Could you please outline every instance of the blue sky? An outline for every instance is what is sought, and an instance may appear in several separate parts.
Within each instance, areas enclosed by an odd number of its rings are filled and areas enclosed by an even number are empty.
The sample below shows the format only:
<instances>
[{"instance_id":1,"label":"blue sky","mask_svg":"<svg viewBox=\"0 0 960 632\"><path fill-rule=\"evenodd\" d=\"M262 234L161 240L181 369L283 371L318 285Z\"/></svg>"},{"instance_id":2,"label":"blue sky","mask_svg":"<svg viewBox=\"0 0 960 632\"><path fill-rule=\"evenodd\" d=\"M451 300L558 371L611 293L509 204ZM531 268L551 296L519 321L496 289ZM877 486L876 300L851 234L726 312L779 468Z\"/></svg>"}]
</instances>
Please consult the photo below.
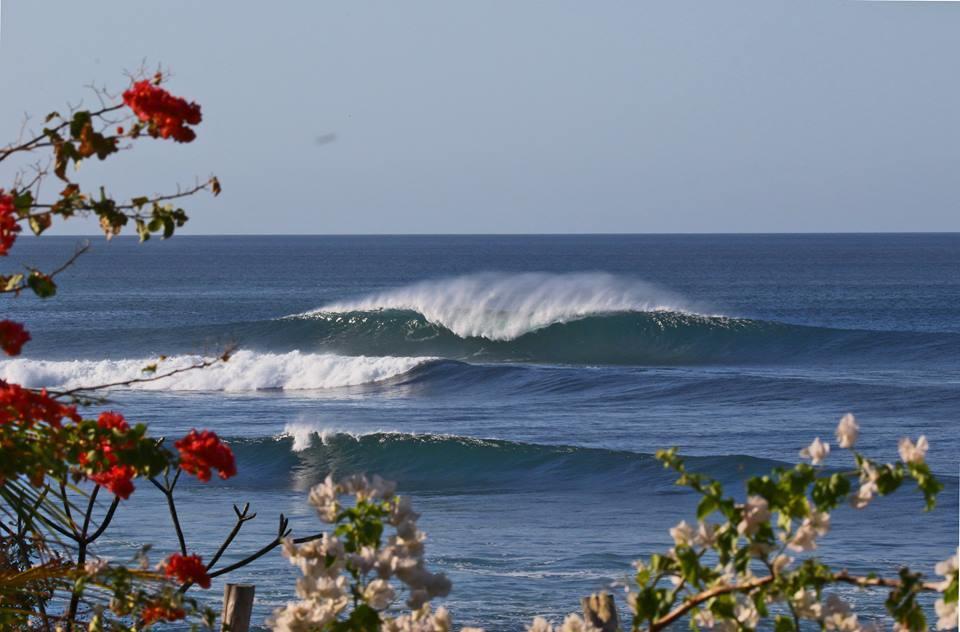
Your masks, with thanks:
<instances>
[{"instance_id":1,"label":"blue sky","mask_svg":"<svg viewBox=\"0 0 960 632\"><path fill-rule=\"evenodd\" d=\"M370 233L960 231L958 168L960 164L959 2L743 2L274 2L174 1L155 3L3 0L0 30L0 133L15 137L25 111L40 115L78 97L91 80L122 89L124 69L161 62L176 73L169 89L202 102L205 118L195 144L154 143L101 165L87 164L83 182L107 182L116 193L153 192L215 172L224 183L223 197L190 201L192 233ZM90 232L90 224L76 223L67 232Z\"/></svg>"}]
</instances>

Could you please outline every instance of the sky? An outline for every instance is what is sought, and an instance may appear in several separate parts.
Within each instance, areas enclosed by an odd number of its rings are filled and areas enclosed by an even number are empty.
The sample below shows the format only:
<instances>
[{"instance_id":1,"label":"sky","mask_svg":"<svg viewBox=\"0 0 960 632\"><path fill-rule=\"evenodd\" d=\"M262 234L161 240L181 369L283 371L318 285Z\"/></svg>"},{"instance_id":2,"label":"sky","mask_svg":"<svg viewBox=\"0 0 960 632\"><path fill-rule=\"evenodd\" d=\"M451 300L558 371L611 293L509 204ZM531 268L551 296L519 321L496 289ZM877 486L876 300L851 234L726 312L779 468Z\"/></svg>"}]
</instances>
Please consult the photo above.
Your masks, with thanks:
<instances>
[{"instance_id":1,"label":"sky","mask_svg":"<svg viewBox=\"0 0 960 632\"><path fill-rule=\"evenodd\" d=\"M90 82L122 91L127 70L162 64L175 74L167 88L202 103L204 118L195 143L152 142L102 164L86 163L79 177L84 184L105 184L119 195L160 192L216 173L225 187L222 197L189 199L187 233L556 233L960 231L960 81L960 3L823 1L637 2L528 1L278 2L168 0L161 2L46 0L2 0L0 31L0 138L14 139L27 112L36 126L46 112L87 97ZM62 233L92 233L93 224L78 221L57 229Z\"/></svg>"}]
</instances>

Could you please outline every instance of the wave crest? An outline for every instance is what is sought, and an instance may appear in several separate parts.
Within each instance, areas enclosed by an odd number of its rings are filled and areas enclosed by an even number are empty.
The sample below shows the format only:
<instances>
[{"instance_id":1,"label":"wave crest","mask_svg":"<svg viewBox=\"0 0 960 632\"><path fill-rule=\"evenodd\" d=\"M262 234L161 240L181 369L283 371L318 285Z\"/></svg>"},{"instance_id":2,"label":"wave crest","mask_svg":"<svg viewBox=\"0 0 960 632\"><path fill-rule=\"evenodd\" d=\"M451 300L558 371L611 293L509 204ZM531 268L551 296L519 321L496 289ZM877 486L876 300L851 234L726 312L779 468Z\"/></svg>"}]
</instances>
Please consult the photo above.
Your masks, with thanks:
<instances>
[{"instance_id":1,"label":"wave crest","mask_svg":"<svg viewBox=\"0 0 960 632\"><path fill-rule=\"evenodd\" d=\"M483 338L496 341L512 340L532 331L592 315L625 312L689 311L684 300L651 284L603 273L574 273L564 274L530 273L515 274L481 273L446 279L422 282L355 300L335 303L298 316L304 317L384 310L412 311L421 314L428 322L441 325L461 338Z\"/></svg>"},{"instance_id":2,"label":"wave crest","mask_svg":"<svg viewBox=\"0 0 960 632\"><path fill-rule=\"evenodd\" d=\"M241 349L229 361L198 370L187 371L163 379L135 384L130 388L146 390L201 391L307 390L355 386L383 381L403 374L434 359L422 357L375 357L304 353L293 351L286 353L259 353ZM66 389L112 383L148 376L142 369L156 359L88 360L59 361L24 359L0 361L0 379L35 388L45 387ZM202 359L197 356L176 356L159 363L157 370L159 374L190 366Z\"/></svg>"}]
</instances>

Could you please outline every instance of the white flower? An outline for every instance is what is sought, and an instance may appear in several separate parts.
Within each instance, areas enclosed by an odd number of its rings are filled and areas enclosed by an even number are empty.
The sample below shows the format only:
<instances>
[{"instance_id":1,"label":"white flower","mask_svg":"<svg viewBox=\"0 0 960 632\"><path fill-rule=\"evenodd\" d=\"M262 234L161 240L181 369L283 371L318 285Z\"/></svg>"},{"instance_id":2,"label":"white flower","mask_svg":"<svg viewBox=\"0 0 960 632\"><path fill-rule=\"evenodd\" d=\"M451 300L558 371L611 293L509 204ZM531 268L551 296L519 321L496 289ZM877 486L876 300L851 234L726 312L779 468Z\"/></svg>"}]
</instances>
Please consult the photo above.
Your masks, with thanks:
<instances>
[{"instance_id":1,"label":"white flower","mask_svg":"<svg viewBox=\"0 0 960 632\"><path fill-rule=\"evenodd\" d=\"M784 555L777 555L771 563L774 575L780 575L794 560L794 558Z\"/></svg>"},{"instance_id":2,"label":"white flower","mask_svg":"<svg viewBox=\"0 0 960 632\"><path fill-rule=\"evenodd\" d=\"M694 530L686 521L682 521L678 524L669 530L670 536L674 539L674 543L678 546L690 546L694 537Z\"/></svg>"},{"instance_id":3,"label":"white flower","mask_svg":"<svg viewBox=\"0 0 960 632\"><path fill-rule=\"evenodd\" d=\"M852 448L857 440L860 427L852 413L847 413L841 418L836 430L836 436L838 443L841 448Z\"/></svg>"},{"instance_id":4,"label":"white flower","mask_svg":"<svg viewBox=\"0 0 960 632\"><path fill-rule=\"evenodd\" d=\"M866 507L875 494L879 491L877 483L878 473L870 463L865 461L862 466L862 470L860 479L861 483L857 493L851 497L850 502L854 508L859 509Z\"/></svg>"},{"instance_id":5,"label":"white flower","mask_svg":"<svg viewBox=\"0 0 960 632\"><path fill-rule=\"evenodd\" d=\"M305 576L317 578L322 576L332 578L338 576L344 565L344 551L342 542L337 538L325 534L322 538L311 541L297 547L289 537L283 541L282 548L283 555L289 559L292 564L296 565Z\"/></svg>"},{"instance_id":6,"label":"white flower","mask_svg":"<svg viewBox=\"0 0 960 632\"><path fill-rule=\"evenodd\" d=\"M822 613L822 608L815 592L811 590L804 589L800 589L791 597L791 602L798 617L808 619L819 619Z\"/></svg>"},{"instance_id":7,"label":"white flower","mask_svg":"<svg viewBox=\"0 0 960 632\"><path fill-rule=\"evenodd\" d=\"M807 551L816 549L816 537L825 535L829 531L830 521L830 515L825 512L819 512L816 510L812 510L810 515L804 520L793 537L788 544L789 549L796 551Z\"/></svg>"},{"instance_id":8,"label":"white flower","mask_svg":"<svg viewBox=\"0 0 960 632\"><path fill-rule=\"evenodd\" d=\"M859 626L857 619L857 615L853 613L849 605L841 599L832 593L827 599L824 608L824 625L829 630L836 630L839 632L858 632Z\"/></svg>"},{"instance_id":9,"label":"white flower","mask_svg":"<svg viewBox=\"0 0 960 632\"><path fill-rule=\"evenodd\" d=\"M753 536L756 532L760 525L768 521L771 515L769 510L767 501L763 498L759 496L749 496L743 508L743 516L737 527L739 534Z\"/></svg>"},{"instance_id":10,"label":"white flower","mask_svg":"<svg viewBox=\"0 0 960 632\"><path fill-rule=\"evenodd\" d=\"M814 465L821 465L828 454L830 453L830 445L821 441L819 437L816 437L812 443L807 447L801 450L799 454L803 458L809 458Z\"/></svg>"},{"instance_id":11,"label":"white flower","mask_svg":"<svg viewBox=\"0 0 960 632\"><path fill-rule=\"evenodd\" d=\"M553 626L544 618L539 616L534 619L530 625L526 627L527 632L553 632Z\"/></svg>"},{"instance_id":12,"label":"white flower","mask_svg":"<svg viewBox=\"0 0 960 632\"><path fill-rule=\"evenodd\" d=\"M374 475L370 485L371 494L373 498L381 500L387 500L394 497L397 485L395 482L386 480L382 478L378 475Z\"/></svg>"},{"instance_id":13,"label":"white flower","mask_svg":"<svg viewBox=\"0 0 960 632\"><path fill-rule=\"evenodd\" d=\"M351 565L359 571L361 575L365 575L372 570L377 560L377 550L370 546L365 546L357 553L353 553L348 556Z\"/></svg>"},{"instance_id":14,"label":"white flower","mask_svg":"<svg viewBox=\"0 0 960 632\"><path fill-rule=\"evenodd\" d=\"M952 629L958 627L958 606L957 602L946 603L944 598L939 598L935 604L935 609L938 616L938 620L936 628L940 630ZM958 557L960 554L960 549L958 549L958 553L936 564L935 569L936 573L944 577L944 581L937 585L937 591L944 592L949 587L952 581L957 575L960 564Z\"/></svg>"},{"instance_id":15,"label":"white flower","mask_svg":"<svg viewBox=\"0 0 960 632\"><path fill-rule=\"evenodd\" d=\"M938 619L936 626L936 630L946 630L953 629L958 627L958 605L956 601L947 604L944 599L940 598L935 603L935 609Z\"/></svg>"},{"instance_id":16,"label":"white flower","mask_svg":"<svg viewBox=\"0 0 960 632\"><path fill-rule=\"evenodd\" d=\"M394 598L395 594L394 590L388 581L379 578L370 582L365 588L363 594L363 598L370 607L376 610L381 610L386 609Z\"/></svg>"},{"instance_id":17,"label":"white flower","mask_svg":"<svg viewBox=\"0 0 960 632\"><path fill-rule=\"evenodd\" d=\"M715 525L703 522L699 522L698 529L694 542L697 546L706 547L712 547L716 542L716 529Z\"/></svg>"},{"instance_id":18,"label":"white flower","mask_svg":"<svg viewBox=\"0 0 960 632\"><path fill-rule=\"evenodd\" d=\"M736 618L742 627L749 629L755 629L759 621L760 616L753 601L747 597L743 599L739 599L735 611Z\"/></svg>"},{"instance_id":19,"label":"white flower","mask_svg":"<svg viewBox=\"0 0 960 632\"><path fill-rule=\"evenodd\" d=\"M391 508L391 514L388 522L395 527L405 522L410 522L415 524L420 514L413 512L410 498L405 496L397 496L395 499Z\"/></svg>"},{"instance_id":20,"label":"white flower","mask_svg":"<svg viewBox=\"0 0 960 632\"><path fill-rule=\"evenodd\" d=\"M316 601L323 604L334 613L338 613L348 606L349 600L347 593L347 579L343 576L338 576L334 578L320 576L316 577L305 575L297 580L296 587L297 594L303 599Z\"/></svg>"},{"instance_id":21,"label":"white flower","mask_svg":"<svg viewBox=\"0 0 960 632\"><path fill-rule=\"evenodd\" d=\"M431 614L429 605L425 605L409 614L405 614L395 618L384 621L381 627L382 632L450 632L450 619L445 607L438 608L435 613ZM469 628L475 630L477 628Z\"/></svg>"},{"instance_id":22,"label":"white flower","mask_svg":"<svg viewBox=\"0 0 960 632\"><path fill-rule=\"evenodd\" d=\"M901 438L898 445L898 449L901 460L905 463L910 464L922 464L925 460L925 455L929 447L928 442L925 436L920 436L915 446L909 438Z\"/></svg>"},{"instance_id":23,"label":"white flower","mask_svg":"<svg viewBox=\"0 0 960 632\"><path fill-rule=\"evenodd\" d=\"M936 564L935 568L935 572L945 578L944 581L937 585L937 589L941 592L945 591L950 584L952 579L958 572L958 567L960 567L960 562L957 561L960 556L960 547L958 547L958 552L951 557Z\"/></svg>"},{"instance_id":24,"label":"white flower","mask_svg":"<svg viewBox=\"0 0 960 632\"><path fill-rule=\"evenodd\" d=\"M694 620L699 627L713 630L716 632L735 632L739 628L733 621L725 620L717 620L713 613L706 609L702 609L695 615Z\"/></svg>"},{"instance_id":25,"label":"white flower","mask_svg":"<svg viewBox=\"0 0 960 632\"><path fill-rule=\"evenodd\" d=\"M339 486L334 483L332 475L328 475L323 483L317 485L312 488L309 493L308 500L316 509L321 520L328 523L334 523L339 512L339 505L337 498L339 491Z\"/></svg>"},{"instance_id":26,"label":"white flower","mask_svg":"<svg viewBox=\"0 0 960 632\"><path fill-rule=\"evenodd\" d=\"M311 600L298 602L290 602L285 607L275 610L273 616L267 620L267 625L275 632L309 632L330 623L335 618L336 614L323 604Z\"/></svg>"},{"instance_id":27,"label":"white flower","mask_svg":"<svg viewBox=\"0 0 960 632\"><path fill-rule=\"evenodd\" d=\"M588 628L583 619L577 614L572 613L567 615L559 629L559 632L587 632Z\"/></svg>"}]
</instances>

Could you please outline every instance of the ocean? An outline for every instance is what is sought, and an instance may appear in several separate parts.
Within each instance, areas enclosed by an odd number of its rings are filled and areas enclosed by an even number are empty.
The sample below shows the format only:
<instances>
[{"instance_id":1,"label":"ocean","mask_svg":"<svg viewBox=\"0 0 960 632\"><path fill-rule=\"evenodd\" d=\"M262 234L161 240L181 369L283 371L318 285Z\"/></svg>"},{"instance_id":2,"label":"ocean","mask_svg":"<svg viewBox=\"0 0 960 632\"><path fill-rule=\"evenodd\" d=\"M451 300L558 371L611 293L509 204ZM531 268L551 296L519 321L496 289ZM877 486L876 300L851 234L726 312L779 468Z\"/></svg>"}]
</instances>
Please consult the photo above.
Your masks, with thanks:
<instances>
[{"instance_id":1,"label":"ocean","mask_svg":"<svg viewBox=\"0 0 960 632\"><path fill-rule=\"evenodd\" d=\"M113 389L106 407L149 425L153 435L177 437L192 428L210 428L232 443L240 474L229 481L181 482L177 498L189 548L209 558L233 526L232 504L248 502L259 517L246 524L224 560L239 560L274 537L280 512L289 517L296 536L322 530L306 500L306 490L329 474L376 473L397 481L422 515L430 567L448 572L455 588L444 601L456 624L517 631L536 614L556 619L579 608L579 597L630 580L632 561L671 546L667 529L681 519L693 520L695 497L678 488L651 455L660 447L678 446L692 470L713 474L740 495L743 478L798 459L798 451L817 436L830 441L841 414L855 412L862 428L860 449L893 461L900 436L929 437L928 461L946 486L935 511L923 515L920 495L909 487L860 511L839 508L817 554L841 568L895 574L901 562L928 573L958 545L958 472L960 401L960 234L803 235L363 236L176 237L166 242L92 238L93 249L61 276L58 296L45 302L27 295L4 302L4 317L25 321L33 336L22 357L0 362L0 378L32 386L86 386L131 378L162 353L161 372L236 343L238 351L227 364L131 389ZM155 561L177 546L162 495L143 481L96 548L101 555L124 558L151 541ZM229 578L257 584L256 622L292 596L297 572L275 550ZM53 269L71 254L78 237L21 238L9 261ZM881 615L883 596L849 589L844 592L869 618ZM827 464L843 468L850 455L836 447ZM223 589L218 581L207 595L215 605ZM615 587L618 604L625 616L622 588Z\"/></svg>"}]
</instances>

